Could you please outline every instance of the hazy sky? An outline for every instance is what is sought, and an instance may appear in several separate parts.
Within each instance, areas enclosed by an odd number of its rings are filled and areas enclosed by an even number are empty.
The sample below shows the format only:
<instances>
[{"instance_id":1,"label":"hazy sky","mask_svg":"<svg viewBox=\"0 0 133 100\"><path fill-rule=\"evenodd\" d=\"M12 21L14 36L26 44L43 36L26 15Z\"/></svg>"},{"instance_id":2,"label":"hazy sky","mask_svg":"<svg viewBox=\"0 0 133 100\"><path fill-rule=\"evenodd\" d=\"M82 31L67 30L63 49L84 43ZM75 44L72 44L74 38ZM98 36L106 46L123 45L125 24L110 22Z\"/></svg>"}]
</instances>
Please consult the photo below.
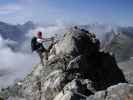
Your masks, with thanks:
<instances>
[{"instance_id":1,"label":"hazy sky","mask_svg":"<svg viewBox=\"0 0 133 100\"><path fill-rule=\"evenodd\" d=\"M83 24L90 23L97 23L95 22L106 23L128 25L133 25L133 19L132 21L133 15L133 0L0 0L0 21L3 21L11 23L23 23L27 21L28 20L32 20L35 22L43 24L54 23L58 22L71 23L79 23Z\"/></svg>"}]
</instances>

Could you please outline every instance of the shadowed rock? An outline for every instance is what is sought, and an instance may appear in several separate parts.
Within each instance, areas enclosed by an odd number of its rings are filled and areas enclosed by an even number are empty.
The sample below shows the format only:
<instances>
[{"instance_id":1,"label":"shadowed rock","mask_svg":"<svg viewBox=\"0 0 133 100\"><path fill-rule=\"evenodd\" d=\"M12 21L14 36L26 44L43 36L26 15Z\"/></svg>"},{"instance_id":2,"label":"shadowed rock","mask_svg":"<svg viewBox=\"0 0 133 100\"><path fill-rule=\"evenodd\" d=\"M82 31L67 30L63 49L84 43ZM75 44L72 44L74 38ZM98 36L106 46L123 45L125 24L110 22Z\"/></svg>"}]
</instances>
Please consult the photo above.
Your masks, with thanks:
<instances>
[{"instance_id":1,"label":"shadowed rock","mask_svg":"<svg viewBox=\"0 0 133 100\"><path fill-rule=\"evenodd\" d=\"M122 72L119 68L116 63L115 58L107 53L102 52L98 52L90 56L86 55L81 55L77 57L71 61L70 62L67 68L68 73L75 73L73 72L80 73L82 77L83 78L87 78L94 82L94 87L98 90L105 89L110 86L115 84L120 83L126 82L125 78Z\"/></svg>"}]
</instances>

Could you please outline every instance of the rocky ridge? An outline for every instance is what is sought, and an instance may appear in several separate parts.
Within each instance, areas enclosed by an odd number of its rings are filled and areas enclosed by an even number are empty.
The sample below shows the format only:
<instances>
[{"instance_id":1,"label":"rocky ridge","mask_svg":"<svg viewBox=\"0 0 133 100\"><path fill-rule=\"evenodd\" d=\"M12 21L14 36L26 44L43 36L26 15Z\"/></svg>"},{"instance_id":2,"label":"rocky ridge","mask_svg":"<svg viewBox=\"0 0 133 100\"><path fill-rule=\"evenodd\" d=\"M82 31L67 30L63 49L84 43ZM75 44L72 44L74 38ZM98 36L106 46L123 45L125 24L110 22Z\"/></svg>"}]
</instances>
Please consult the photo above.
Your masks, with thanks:
<instances>
[{"instance_id":1,"label":"rocky ridge","mask_svg":"<svg viewBox=\"0 0 133 100\"><path fill-rule=\"evenodd\" d=\"M39 64L33 68L33 70L21 83L16 85L20 87L19 88L18 90L19 96L16 95L15 98L9 100L22 100L17 98L23 98L23 100L132 100L133 98L133 85L127 82L124 75L122 71L118 66L113 55L103 52L100 51L100 44L99 40L95 37L95 35L83 29L79 29L75 27L76 28L73 28L69 29L67 33L65 33L63 39L57 42L52 49L49 56L49 60L45 62L45 67L40 64Z\"/></svg>"}]
</instances>

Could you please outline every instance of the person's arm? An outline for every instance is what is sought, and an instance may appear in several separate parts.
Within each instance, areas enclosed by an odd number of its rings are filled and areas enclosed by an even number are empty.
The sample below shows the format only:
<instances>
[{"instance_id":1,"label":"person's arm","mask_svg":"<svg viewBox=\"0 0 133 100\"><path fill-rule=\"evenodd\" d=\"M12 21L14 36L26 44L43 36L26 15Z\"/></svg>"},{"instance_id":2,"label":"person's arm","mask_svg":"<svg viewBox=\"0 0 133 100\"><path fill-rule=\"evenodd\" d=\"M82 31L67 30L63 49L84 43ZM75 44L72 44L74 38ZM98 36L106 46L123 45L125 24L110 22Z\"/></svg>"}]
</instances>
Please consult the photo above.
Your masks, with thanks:
<instances>
[{"instance_id":1,"label":"person's arm","mask_svg":"<svg viewBox=\"0 0 133 100\"><path fill-rule=\"evenodd\" d=\"M43 39L37 38L37 42L39 43L43 43L45 41Z\"/></svg>"},{"instance_id":2,"label":"person's arm","mask_svg":"<svg viewBox=\"0 0 133 100\"><path fill-rule=\"evenodd\" d=\"M41 38L43 39L38 38L37 41L39 43L41 43L46 42L51 40L49 38L45 39L47 38Z\"/></svg>"},{"instance_id":3,"label":"person's arm","mask_svg":"<svg viewBox=\"0 0 133 100\"><path fill-rule=\"evenodd\" d=\"M52 38L43 38L43 42L52 41L54 40L54 37L50 37Z\"/></svg>"},{"instance_id":4,"label":"person's arm","mask_svg":"<svg viewBox=\"0 0 133 100\"><path fill-rule=\"evenodd\" d=\"M51 38L46 38L45 41L51 41Z\"/></svg>"},{"instance_id":5,"label":"person's arm","mask_svg":"<svg viewBox=\"0 0 133 100\"><path fill-rule=\"evenodd\" d=\"M37 41L39 43L47 42L50 41L54 41L54 40L53 36L52 38L41 38L43 39L38 38Z\"/></svg>"}]
</instances>

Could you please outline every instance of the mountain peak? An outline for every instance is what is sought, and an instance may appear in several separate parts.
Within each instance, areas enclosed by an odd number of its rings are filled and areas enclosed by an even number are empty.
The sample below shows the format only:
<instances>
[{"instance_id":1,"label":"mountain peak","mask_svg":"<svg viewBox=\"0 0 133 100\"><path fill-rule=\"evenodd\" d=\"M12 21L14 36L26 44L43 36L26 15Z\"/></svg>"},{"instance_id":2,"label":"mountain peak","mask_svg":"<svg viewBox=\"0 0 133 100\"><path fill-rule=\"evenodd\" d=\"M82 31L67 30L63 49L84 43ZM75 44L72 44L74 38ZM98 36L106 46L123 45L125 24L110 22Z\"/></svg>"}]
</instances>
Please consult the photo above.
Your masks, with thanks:
<instances>
[{"instance_id":1,"label":"mountain peak","mask_svg":"<svg viewBox=\"0 0 133 100\"><path fill-rule=\"evenodd\" d=\"M23 24L24 25L33 25L35 24L31 21L28 21Z\"/></svg>"},{"instance_id":2,"label":"mountain peak","mask_svg":"<svg viewBox=\"0 0 133 100\"><path fill-rule=\"evenodd\" d=\"M89 32L86 30L78 28L71 28L65 34L63 38L64 39L59 40L52 49L49 55L48 59L43 66L40 64L36 66L28 77L26 77L22 84L21 93L22 91L23 97L27 98L27 97L31 100L35 99L36 100L66 100L62 99L67 95L71 98L73 97L69 94L66 93L71 92L75 94L73 94L77 99L67 99L67 100L74 100L80 100L84 97L86 97L92 95L96 91L105 89L110 86L116 84L120 82L126 82L126 81L121 71L117 66L114 57L108 54L99 51L99 45L100 45L94 34ZM36 90L32 91L35 86L37 87ZM91 87L86 87L89 86Z\"/></svg>"},{"instance_id":3,"label":"mountain peak","mask_svg":"<svg viewBox=\"0 0 133 100\"><path fill-rule=\"evenodd\" d=\"M37 26L31 21L28 21L22 25L23 29L24 30L33 29Z\"/></svg>"}]
</instances>

